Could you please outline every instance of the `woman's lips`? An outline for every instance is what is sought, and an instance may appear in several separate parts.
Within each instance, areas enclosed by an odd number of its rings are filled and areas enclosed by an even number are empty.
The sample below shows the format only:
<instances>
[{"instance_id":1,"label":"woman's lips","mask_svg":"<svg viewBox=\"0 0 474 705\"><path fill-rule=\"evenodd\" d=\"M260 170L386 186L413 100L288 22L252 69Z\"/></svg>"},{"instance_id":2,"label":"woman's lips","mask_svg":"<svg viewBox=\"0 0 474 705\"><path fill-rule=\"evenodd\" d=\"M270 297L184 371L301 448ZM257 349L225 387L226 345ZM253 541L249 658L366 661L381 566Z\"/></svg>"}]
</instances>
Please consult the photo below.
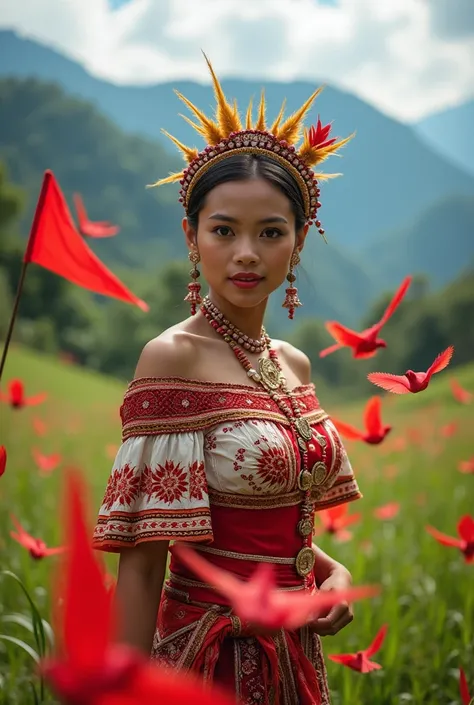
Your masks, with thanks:
<instances>
[{"instance_id":1,"label":"woman's lips","mask_svg":"<svg viewBox=\"0 0 474 705\"><path fill-rule=\"evenodd\" d=\"M239 288L244 289L249 289L254 288L263 280L262 276L261 278L256 278L252 279L248 278L243 279L235 278L231 278L230 280L233 284Z\"/></svg>"}]
</instances>

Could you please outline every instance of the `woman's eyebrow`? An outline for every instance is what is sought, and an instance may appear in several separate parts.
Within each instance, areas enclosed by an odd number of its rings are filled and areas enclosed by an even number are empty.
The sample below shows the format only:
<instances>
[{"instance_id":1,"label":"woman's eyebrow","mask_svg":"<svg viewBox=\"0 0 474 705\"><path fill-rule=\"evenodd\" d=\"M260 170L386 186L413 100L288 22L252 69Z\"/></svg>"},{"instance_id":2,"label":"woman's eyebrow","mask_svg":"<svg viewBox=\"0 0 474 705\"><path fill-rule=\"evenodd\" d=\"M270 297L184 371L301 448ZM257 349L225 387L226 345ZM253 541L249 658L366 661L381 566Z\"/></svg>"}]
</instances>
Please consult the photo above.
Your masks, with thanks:
<instances>
[{"instance_id":1,"label":"woman's eyebrow","mask_svg":"<svg viewBox=\"0 0 474 705\"><path fill-rule=\"evenodd\" d=\"M215 220L219 220L232 223L239 223L239 220L233 217L219 213L211 214L208 219ZM284 217L280 216L272 216L265 218L258 221L258 224L265 224L278 222L287 224L288 222Z\"/></svg>"}]
</instances>

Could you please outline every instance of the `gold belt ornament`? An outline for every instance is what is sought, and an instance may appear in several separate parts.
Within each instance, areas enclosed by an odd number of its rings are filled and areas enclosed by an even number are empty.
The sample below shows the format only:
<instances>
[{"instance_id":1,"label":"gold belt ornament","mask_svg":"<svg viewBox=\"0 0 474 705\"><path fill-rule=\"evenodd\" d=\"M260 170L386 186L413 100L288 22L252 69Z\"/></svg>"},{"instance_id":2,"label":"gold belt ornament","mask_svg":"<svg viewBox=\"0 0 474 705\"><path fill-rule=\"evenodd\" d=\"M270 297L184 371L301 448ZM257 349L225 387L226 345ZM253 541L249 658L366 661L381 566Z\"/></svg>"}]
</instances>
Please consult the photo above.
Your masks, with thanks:
<instances>
[{"instance_id":1,"label":"gold belt ornament","mask_svg":"<svg viewBox=\"0 0 474 705\"><path fill-rule=\"evenodd\" d=\"M309 547L303 547L299 552L296 557L296 570L298 574L303 577L311 573L314 567L316 557L313 549Z\"/></svg>"}]
</instances>

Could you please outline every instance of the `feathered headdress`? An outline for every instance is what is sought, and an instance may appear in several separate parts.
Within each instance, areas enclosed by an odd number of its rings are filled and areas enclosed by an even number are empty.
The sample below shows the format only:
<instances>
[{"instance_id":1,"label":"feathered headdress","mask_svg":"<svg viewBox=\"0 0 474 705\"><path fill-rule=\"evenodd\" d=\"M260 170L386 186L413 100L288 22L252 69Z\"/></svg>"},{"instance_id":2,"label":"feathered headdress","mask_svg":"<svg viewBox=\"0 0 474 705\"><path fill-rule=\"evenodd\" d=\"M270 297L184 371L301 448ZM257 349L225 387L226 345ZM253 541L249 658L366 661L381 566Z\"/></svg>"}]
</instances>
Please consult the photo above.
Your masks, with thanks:
<instances>
[{"instance_id":1,"label":"feathered headdress","mask_svg":"<svg viewBox=\"0 0 474 705\"><path fill-rule=\"evenodd\" d=\"M184 170L157 181L153 186L179 181L181 187L179 199L187 209L192 190L201 176L215 163L235 154L247 153L264 154L277 161L293 175L299 185L303 198L307 222L316 226L324 237L324 231L317 217L317 211L321 205L318 181L340 175L315 173L311 167L318 165L345 145L353 136L343 139L329 138L331 125L322 126L320 118L315 126L309 128L303 127L303 120L322 88L317 89L292 115L284 119L285 100L272 126L267 127L265 95L262 90L256 121L252 122L253 105L251 99L246 113L245 127L241 121L236 103L229 103L208 58L204 55L210 71L216 100L215 118L209 118L179 91L175 91L177 95L190 110L197 122L193 122L189 117L182 116L203 138L207 145L203 151L188 147L164 130L163 131L181 151L188 165ZM303 136L301 144L296 146L302 132Z\"/></svg>"}]
</instances>

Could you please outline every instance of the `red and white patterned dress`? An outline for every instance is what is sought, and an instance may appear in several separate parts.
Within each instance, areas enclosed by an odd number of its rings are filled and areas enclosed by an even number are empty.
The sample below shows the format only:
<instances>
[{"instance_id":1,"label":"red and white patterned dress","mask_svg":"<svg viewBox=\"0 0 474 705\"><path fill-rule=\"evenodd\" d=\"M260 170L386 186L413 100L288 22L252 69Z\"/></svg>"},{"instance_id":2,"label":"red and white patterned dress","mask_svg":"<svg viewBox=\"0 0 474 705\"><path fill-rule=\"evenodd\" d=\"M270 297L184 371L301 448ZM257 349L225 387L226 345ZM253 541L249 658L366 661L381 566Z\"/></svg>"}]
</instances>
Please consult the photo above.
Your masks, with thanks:
<instances>
[{"instance_id":1,"label":"red and white patterned dress","mask_svg":"<svg viewBox=\"0 0 474 705\"><path fill-rule=\"evenodd\" d=\"M306 590L296 568L296 558L303 545L312 546L311 534L305 540L297 530L303 494L296 482L302 464L296 439L287 418L263 389L246 385L203 382L180 378L139 378L129 384L121 410L123 437L106 489L94 534L94 547L108 552L159 539L193 541L205 558L243 578L250 576L259 562L272 562L281 590ZM247 634L220 595L199 580L172 555L169 576L163 589L152 653L153 659L172 668L196 671L206 680L218 682L233 690L244 705L275 703L282 705L327 705L330 701L319 637L306 628L291 632L282 629L275 637ZM356 499L361 496L348 459L337 432L315 396L314 384L300 386L294 390L303 416L310 424L316 436L326 438L325 476L312 495L315 511ZM309 467L323 460L320 444L308 441ZM311 574L310 589L317 587Z\"/></svg>"}]
</instances>

